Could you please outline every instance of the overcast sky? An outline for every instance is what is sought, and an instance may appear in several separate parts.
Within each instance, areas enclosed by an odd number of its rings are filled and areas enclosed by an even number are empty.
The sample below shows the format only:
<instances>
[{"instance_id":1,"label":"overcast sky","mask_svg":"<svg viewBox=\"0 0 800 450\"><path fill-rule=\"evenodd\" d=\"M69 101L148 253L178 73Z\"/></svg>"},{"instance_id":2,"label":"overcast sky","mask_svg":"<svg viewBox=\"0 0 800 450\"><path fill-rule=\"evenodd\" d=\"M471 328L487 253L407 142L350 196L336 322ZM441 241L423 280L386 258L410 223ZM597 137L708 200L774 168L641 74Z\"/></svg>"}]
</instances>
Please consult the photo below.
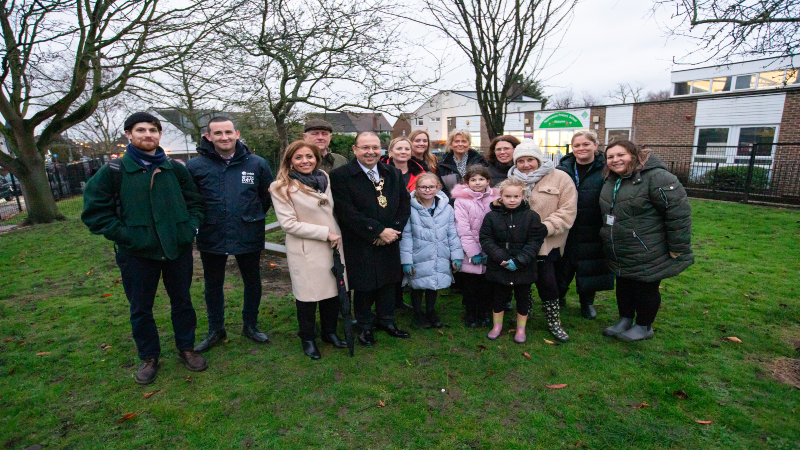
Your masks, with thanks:
<instances>
[{"instance_id":1,"label":"overcast sky","mask_svg":"<svg viewBox=\"0 0 800 450\"><path fill-rule=\"evenodd\" d=\"M667 38L662 28L669 22L669 15L662 11L658 18L659 25L651 12L652 0L584 0L576 7L574 19L558 52L559 57L543 71L542 76L548 86L545 92L549 95L571 88L576 95L586 91L596 96L604 96L620 82L641 83L645 84L645 92L670 89L670 72L673 67L672 58L686 55L694 46L688 39ZM452 62L439 88L444 89L459 88L467 90L474 90L472 70L464 70L467 60L451 43L446 51L447 39L426 42L426 48L435 52L446 52L450 54Z\"/></svg>"}]
</instances>

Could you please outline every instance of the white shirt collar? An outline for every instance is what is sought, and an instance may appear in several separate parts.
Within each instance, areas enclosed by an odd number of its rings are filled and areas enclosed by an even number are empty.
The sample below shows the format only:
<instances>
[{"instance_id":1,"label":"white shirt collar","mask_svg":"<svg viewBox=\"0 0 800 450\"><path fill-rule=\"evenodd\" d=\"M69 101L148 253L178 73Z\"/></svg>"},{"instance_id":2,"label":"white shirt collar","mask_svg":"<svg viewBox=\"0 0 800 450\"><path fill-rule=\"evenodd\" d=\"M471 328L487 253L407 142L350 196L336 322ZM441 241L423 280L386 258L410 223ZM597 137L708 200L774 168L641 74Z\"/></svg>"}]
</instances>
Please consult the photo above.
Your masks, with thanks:
<instances>
[{"instance_id":1,"label":"white shirt collar","mask_svg":"<svg viewBox=\"0 0 800 450\"><path fill-rule=\"evenodd\" d=\"M377 178L381 178L380 177L378 170L378 164L376 164L374 168L370 169L366 167L357 160L356 160L366 175L369 177L369 170L373 170Z\"/></svg>"}]
</instances>

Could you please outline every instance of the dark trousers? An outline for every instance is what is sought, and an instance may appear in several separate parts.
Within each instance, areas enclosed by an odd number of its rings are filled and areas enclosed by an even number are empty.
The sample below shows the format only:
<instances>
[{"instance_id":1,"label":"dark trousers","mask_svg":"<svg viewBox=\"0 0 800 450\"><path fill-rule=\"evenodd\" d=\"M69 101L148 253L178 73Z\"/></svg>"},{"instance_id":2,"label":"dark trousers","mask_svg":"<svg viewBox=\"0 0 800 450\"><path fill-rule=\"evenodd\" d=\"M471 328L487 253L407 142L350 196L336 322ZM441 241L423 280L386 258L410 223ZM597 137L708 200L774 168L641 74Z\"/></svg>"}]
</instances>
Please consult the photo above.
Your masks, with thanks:
<instances>
[{"instance_id":1,"label":"dark trousers","mask_svg":"<svg viewBox=\"0 0 800 450\"><path fill-rule=\"evenodd\" d=\"M539 260L537 263L537 279L536 283L537 290L541 299L544 303L550 302L558 299L559 292L555 272L555 261L545 261Z\"/></svg>"},{"instance_id":2,"label":"dark trousers","mask_svg":"<svg viewBox=\"0 0 800 450\"><path fill-rule=\"evenodd\" d=\"M395 305L396 308L401 306L404 302L403 293L404 295L404 289L402 284L402 280L396 284Z\"/></svg>"},{"instance_id":3,"label":"dark trousers","mask_svg":"<svg viewBox=\"0 0 800 450\"><path fill-rule=\"evenodd\" d=\"M513 293L516 300L516 305L517 313L521 315L526 316L531 312L531 284L520 284L511 286L495 283L491 283L491 289L493 289L493 313L500 313L504 311L506 303Z\"/></svg>"},{"instance_id":4,"label":"dark trousers","mask_svg":"<svg viewBox=\"0 0 800 450\"><path fill-rule=\"evenodd\" d=\"M162 280L170 300L170 310L175 342L178 351L193 350L197 320L190 293L193 269L192 249L181 253L175 260L157 260L133 256L122 253L116 253L116 260L120 269L124 290L130 304L130 319L133 337L137 346L139 359L159 358L161 351L159 337L153 314L154 301L160 278Z\"/></svg>"},{"instance_id":5,"label":"dark trousers","mask_svg":"<svg viewBox=\"0 0 800 450\"><path fill-rule=\"evenodd\" d=\"M650 326L654 321L661 303L661 297L659 288L660 280L652 282L644 282L620 277L616 277L616 295L620 317L632 318L636 317L636 325Z\"/></svg>"},{"instance_id":6,"label":"dark trousers","mask_svg":"<svg viewBox=\"0 0 800 450\"><path fill-rule=\"evenodd\" d=\"M315 322L317 304L319 305L321 330L323 335L336 333L338 314L340 303L338 296L315 302L311 302L295 301L297 312L297 316L299 327L299 331L298 336L303 340L308 341L316 339Z\"/></svg>"},{"instance_id":7,"label":"dark trousers","mask_svg":"<svg viewBox=\"0 0 800 450\"><path fill-rule=\"evenodd\" d=\"M423 290L411 289L410 296L413 308L415 312L420 313L422 312L422 301L424 296L426 305L425 312L430 313L434 311L437 298L437 290Z\"/></svg>"},{"instance_id":8,"label":"dark trousers","mask_svg":"<svg viewBox=\"0 0 800 450\"><path fill-rule=\"evenodd\" d=\"M484 274L461 273L461 277L463 298L466 308L467 318L474 319L481 319L488 316L488 312L492 301L491 296L491 285L486 280Z\"/></svg>"},{"instance_id":9,"label":"dark trousers","mask_svg":"<svg viewBox=\"0 0 800 450\"><path fill-rule=\"evenodd\" d=\"M224 329L224 297L223 288L225 277L225 271L228 255L221 255L204 252L200 252L204 272L205 290L205 298L209 327L209 332L218 331ZM244 285L242 317L244 325L256 326L257 322L257 316L262 294L262 289L260 271L260 251L236 255L235 256Z\"/></svg>"},{"instance_id":10,"label":"dark trousers","mask_svg":"<svg viewBox=\"0 0 800 450\"><path fill-rule=\"evenodd\" d=\"M383 325L394 324L394 316L396 289L396 283L390 283L371 291L361 291L355 290L353 296L353 308L354 316L357 321L357 325L363 330L371 329L377 316L378 321ZM375 305L375 314L371 313L373 304Z\"/></svg>"},{"instance_id":11,"label":"dark trousers","mask_svg":"<svg viewBox=\"0 0 800 450\"><path fill-rule=\"evenodd\" d=\"M569 290L570 285L575 277L578 267L570 262L568 258L563 257L555 262L555 268L556 280L558 288L558 298L565 298ZM593 304L596 293L592 291L588 292L578 292L579 298L581 304Z\"/></svg>"}]
</instances>

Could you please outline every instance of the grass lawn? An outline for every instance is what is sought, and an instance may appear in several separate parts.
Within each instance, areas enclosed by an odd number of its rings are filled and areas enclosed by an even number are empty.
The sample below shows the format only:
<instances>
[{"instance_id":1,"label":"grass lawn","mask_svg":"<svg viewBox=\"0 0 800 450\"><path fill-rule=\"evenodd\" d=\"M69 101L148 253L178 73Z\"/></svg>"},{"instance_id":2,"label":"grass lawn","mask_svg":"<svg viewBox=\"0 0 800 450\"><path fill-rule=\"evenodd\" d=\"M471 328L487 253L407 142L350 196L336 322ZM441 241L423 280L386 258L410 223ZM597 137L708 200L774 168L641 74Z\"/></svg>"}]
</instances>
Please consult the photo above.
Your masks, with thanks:
<instances>
[{"instance_id":1,"label":"grass lawn","mask_svg":"<svg viewBox=\"0 0 800 450\"><path fill-rule=\"evenodd\" d=\"M167 297L161 287L154 308L162 342L162 370L150 386L137 386L131 377L138 364L128 320L128 310L110 242L91 234L77 219L0 234L0 445L17 450L39 443L44 448L475 448L800 449L800 389L777 381L772 373L797 359L800 342L800 215L797 211L693 200L695 265L683 274L662 284L663 305L655 324L656 336L652 341L629 344L601 336L600 331L618 318L612 293L599 293L597 321L581 319L574 290L562 320L572 340L568 345L547 345L549 335L537 300L525 345L514 344L510 335L491 342L482 331L462 327L460 296L443 295L438 307L446 326L443 330L414 331L410 340L396 340L379 331L377 347L367 349L357 346L355 358L320 342L323 358L313 362L302 354L296 331L295 309L287 290L285 268L273 258L264 258L265 293L260 312L260 327L268 331L273 342L261 346L240 337L242 281L230 275L226 282L228 343L209 352L209 370L191 374L176 360ZM201 273L198 257L192 290L198 315L198 343L207 330ZM401 312L397 321L406 329L411 316ZM546 387L566 383L561 390Z\"/></svg>"}]
</instances>

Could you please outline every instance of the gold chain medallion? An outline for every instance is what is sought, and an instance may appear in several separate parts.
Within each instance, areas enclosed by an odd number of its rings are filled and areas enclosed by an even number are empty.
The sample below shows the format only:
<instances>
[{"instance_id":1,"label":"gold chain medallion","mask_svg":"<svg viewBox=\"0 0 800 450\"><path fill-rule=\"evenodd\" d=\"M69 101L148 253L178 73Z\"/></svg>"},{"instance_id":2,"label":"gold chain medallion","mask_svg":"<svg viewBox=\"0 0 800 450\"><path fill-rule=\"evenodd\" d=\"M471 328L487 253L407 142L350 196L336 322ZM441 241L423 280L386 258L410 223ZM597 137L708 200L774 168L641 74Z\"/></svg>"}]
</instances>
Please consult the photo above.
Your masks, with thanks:
<instances>
[{"instance_id":1,"label":"gold chain medallion","mask_svg":"<svg viewBox=\"0 0 800 450\"><path fill-rule=\"evenodd\" d=\"M383 194L382 192L384 185L384 180L385 179L381 178L379 183L377 184L373 183L374 186L379 195L377 196L378 203L381 207L385 208L388 204L387 199Z\"/></svg>"}]
</instances>

